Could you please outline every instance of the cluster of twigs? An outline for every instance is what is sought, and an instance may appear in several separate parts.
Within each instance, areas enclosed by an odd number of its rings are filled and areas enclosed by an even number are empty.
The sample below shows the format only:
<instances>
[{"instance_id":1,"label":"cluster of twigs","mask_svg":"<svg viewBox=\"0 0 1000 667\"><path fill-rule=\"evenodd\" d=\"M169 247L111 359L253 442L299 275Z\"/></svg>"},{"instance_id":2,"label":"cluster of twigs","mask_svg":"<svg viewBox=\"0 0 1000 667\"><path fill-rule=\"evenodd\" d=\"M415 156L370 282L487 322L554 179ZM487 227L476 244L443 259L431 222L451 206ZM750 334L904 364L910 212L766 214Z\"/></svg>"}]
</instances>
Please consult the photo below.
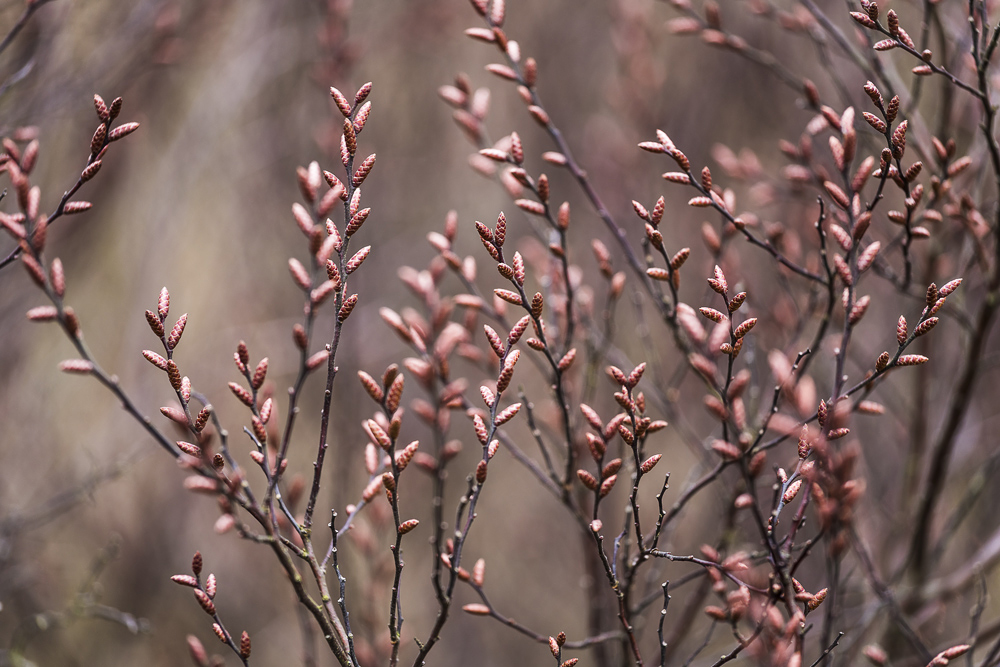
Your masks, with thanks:
<instances>
[{"instance_id":1,"label":"cluster of twigs","mask_svg":"<svg viewBox=\"0 0 1000 667\"><path fill-rule=\"evenodd\" d=\"M188 315L173 319L166 287L145 316L159 347L141 354L165 376L175 398L154 421L88 349L77 314L65 302L67 278L60 260L46 257L46 238L57 219L92 207L75 196L99 171L111 144L139 128L135 122L114 126L123 102L94 99L99 120L82 173L49 214L43 212L41 189L30 182L39 144L28 131L4 140L3 163L18 210L0 214L0 223L15 243L0 266L19 262L50 303L29 310L29 320L58 322L77 352L61 370L91 377L107 388L158 445L188 471L185 488L215 498L222 510L214 528L269 549L339 665L432 663L457 608L547 647L557 664L722 664L744 657L764 666L831 665L839 654L880 664L941 666L965 654L969 665L1000 665L1000 625L983 622L988 603L978 600L967 634L937 636L924 626L933 614L951 614L1000 558L995 535L947 577L941 553L983 493L962 496L947 527L938 529L952 458L1000 302L1000 159L990 67L1000 35L979 3L968 4L972 80L930 52L926 27L915 43L893 9L885 14L870 0L849 15L865 32L854 38L810 1L796 20L762 0L753 9L851 59L868 79L861 90L835 79L836 102L825 99L819 87L723 27L720 8L710 1L700 10L681 0L671 28L747 58L795 90L812 116L799 139L781 144L788 163L775 178L731 151L717 152L718 169L695 167L681 145L661 130L637 147L667 162L663 179L716 221L703 227L705 250L677 245L668 193L650 205L631 202L637 220L619 220L601 196L540 97L539 66L506 32L504 0L472 0L482 24L466 31L502 56L486 70L511 85L552 144L536 151L512 131L494 143L487 132L488 93L462 75L439 91L476 150L471 164L504 187L520 215L472 225L449 213L442 231L427 235L435 253L426 269L399 268L417 307L379 312L412 355L378 373L358 372L362 389L375 405L359 431L367 438L363 470L352 471L358 498L339 513L322 505L333 430L338 354L343 336L364 337L350 317L362 300L348 285L378 244L352 248L373 211L362 205L362 186L376 164L375 154L359 160L359 141L372 109L370 83L350 95L330 89L341 117L339 176L314 162L297 172L302 198L290 211L306 241L304 254L287 262L303 300L303 316L290 332L299 359L286 400L267 386L268 357L254 362L245 343L237 345L231 394L247 409L239 441L250 445L247 462L218 417L209 395L178 353ZM514 459L551 497L551 521L571 523L580 537L577 568L587 574L582 638L522 623L490 601L485 557L472 561L484 495L510 493L487 483L497 455ZM913 445L906 465L876 474L864 464L876 427L859 428L860 415L893 416L882 387L905 382L935 358L922 338L947 319L966 334L933 332L939 348L952 344L960 359L955 382L937 398L946 407L936 441L927 452ZM978 105L978 135L962 141L932 134L918 107L919 82L908 92L877 53L896 50L913 59L912 77L938 77ZM886 552L865 519L873 474L904 478L915 499L902 509L911 525L903 552ZM172 580L192 590L215 635L244 664L251 664L251 639L227 630L217 581L196 553L190 570ZM404 622L404 553L426 539L431 544L430 588L437 614ZM807 203L812 217L773 224L748 209L718 175ZM371 573L368 593L341 562L343 549L371 550L364 536L382 530L390 534L391 565ZM311 375L324 377L317 442L301 442L300 407ZM671 488L669 437L688 448L697 465L678 490ZM689 553L677 526L688 516L712 517L710 542ZM541 169L565 170L590 209L576 214ZM298 483L288 475L291 448L312 447L312 482ZM362 596L383 605L383 625L350 616ZM455 248L474 228L486 254L461 258ZM633 318L662 333L662 346L622 328ZM222 661L189 636L190 655L202 667ZM682 395L699 395L709 421L691 418ZM889 309L896 318L895 338L868 313ZM891 342L872 360L858 340ZM408 469L428 476L429 498L415 493L420 486ZM329 531L314 531L316 512L330 514ZM961 277L935 274L943 256ZM591 243L595 261L576 255L582 242ZM604 231L585 230L586 217L597 217ZM637 305L633 317L621 312L626 295ZM927 2L923 22L942 10ZM430 528L411 516L429 511ZM479 276L483 260L498 274Z\"/></svg>"}]
</instances>

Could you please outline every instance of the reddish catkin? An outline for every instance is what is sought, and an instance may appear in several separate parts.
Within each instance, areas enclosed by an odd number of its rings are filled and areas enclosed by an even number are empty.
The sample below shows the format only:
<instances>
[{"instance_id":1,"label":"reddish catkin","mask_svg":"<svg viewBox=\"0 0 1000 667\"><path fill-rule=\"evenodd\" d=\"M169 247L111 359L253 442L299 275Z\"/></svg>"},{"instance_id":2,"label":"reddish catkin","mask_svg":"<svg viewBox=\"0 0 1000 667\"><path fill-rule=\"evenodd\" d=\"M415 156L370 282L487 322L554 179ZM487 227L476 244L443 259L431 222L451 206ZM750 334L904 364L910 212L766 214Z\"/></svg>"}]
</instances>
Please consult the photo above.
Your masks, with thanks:
<instances>
[{"instance_id":1,"label":"reddish catkin","mask_svg":"<svg viewBox=\"0 0 1000 667\"><path fill-rule=\"evenodd\" d=\"M654 466L658 463L662 456L663 455L657 454L650 457L643 462L640 466L640 471L645 474L650 472Z\"/></svg>"}]
</instances>

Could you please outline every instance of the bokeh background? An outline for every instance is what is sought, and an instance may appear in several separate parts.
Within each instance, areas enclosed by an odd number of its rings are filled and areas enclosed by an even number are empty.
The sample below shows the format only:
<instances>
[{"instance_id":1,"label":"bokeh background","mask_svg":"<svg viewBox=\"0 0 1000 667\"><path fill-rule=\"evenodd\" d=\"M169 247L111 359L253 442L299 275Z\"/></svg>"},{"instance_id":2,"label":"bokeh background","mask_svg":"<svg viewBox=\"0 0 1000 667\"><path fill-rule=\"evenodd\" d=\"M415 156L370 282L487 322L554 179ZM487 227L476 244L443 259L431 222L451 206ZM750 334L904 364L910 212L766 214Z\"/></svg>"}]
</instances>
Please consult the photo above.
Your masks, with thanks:
<instances>
[{"instance_id":1,"label":"bokeh background","mask_svg":"<svg viewBox=\"0 0 1000 667\"><path fill-rule=\"evenodd\" d=\"M339 174L335 132L340 118L326 92L331 84L348 92L371 80L373 109L358 152L379 154L363 193L373 212L361 233L375 250L352 282L362 301L349 321L335 397L335 435L321 507L345 507L364 487L362 419L372 407L352 377L359 368L376 375L408 353L378 316L378 308L416 305L395 274L401 265L424 268L435 252L424 240L454 208L461 224L456 252L477 256L484 290L498 286L471 225L506 209L519 236L529 229L501 186L468 168L472 148L436 91L460 72L493 91L487 129L495 140L515 129L524 139L532 169L552 171L553 198L573 203L572 258L589 277L597 275L589 240L604 239L622 270L625 262L571 180L538 158L552 146L529 117L512 86L483 71L495 50L462 35L478 19L465 0L236 2L231 0L119 2L56 0L41 8L0 58L0 134L36 125L42 146L33 182L42 186L43 209L52 209L83 167L94 122L92 94L125 98L121 121L141 121L140 131L112 147L102 171L81 195L95 204L90 212L59 221L50 234L50 253L66 264L68 295L96 357L153 417L172 395L164 378L139 355L154 343L142 315L166 284L174 313L190 315L179 353L182 368L210 397L233 434L245 413L225 385L238 377L230 359L238 341L245 339L255 360L268 355L277 396L293 379L297 358L289 331L301 315L300 294L287 275L287 257L306 255L289 207L300 199L294 169L313 160ZM56 370L73 351L57 327L29 323L22 314L43 300L19 266L0 271L0 640L38 665L186 665L186 634L217 648L209 623L187 592L169 582L199 549L219 581L218 605L229 628L253 636L255 664L305 664L311 642L321 664L334 664L316 639L303 634L300 612L270 553L231 534L215 536L216 501L182 491L183 474L94 382ZM540 65L539 92L605 201L637 246L642 232L629 202L669 197L664 226L670 249L691 246L690 281L709 275L713 261L702 240L703 215L684 206L689 195L659 179L671 165L634 147L662 127L698 165L715 164L719 144L756 153L761 173L775 176L787 162L776 148L781 137L795 142L813 115L795 92L749 61L668 30L677 10L653 0L509 2L507 31ZM563 510L512 459L493 467L468 556L487 558L487 588L497 608L545 634L585 635L582 540ZM902 470L915 438L928 439L940 422L964 339L959 325L949 320L933 336L933 364L878 390L891 415L857 422L864 475L872 475L858 525L883 568L899 562L901 520L912 507ZM755 16L750 5L723 6L725 25L842 103L835 79L849 82L858 105L863 76L807 36L820 31L801 6L791 3L769 16ZM500 665L549 660L546 649L489 620L456 613L431 665ZM994 471L979 466L996 444L996 354L990 352L959 441L946 505L956 502L969 478L988 485ZM389 560L389 533L375 512L369 526L375 557L356 549L345 558L357 625L383 634L387 592L372 581ZM432 624L435 605L427 574L430 551L417 531L406 542L404 661ZM726 256L731 276L748 289L753 310L795 314L767 255L738 243ZM739 197L769 220L785 222L789 243L813 246L814 196L756 190L733 179ZM868 314L848 368L857 377L893 339L895 318L920 307L873 280L872 295L886 305ZM680 359L665 326L637 319L629 296L619 309L619 345L637 361L647 351L633 331L645 334L661 371L673 369ZM724 488L691 507L669 539L676 553L691 553L718 536L718 516L729 498ZM999 496L988 493L970 512L937 573L963 562L991 537ZM745 353L764 401L770 385L765 353L773 345L793 354L804 345L778 316L757 326L765 345ZM676 480L667 500L703 468L678 430L668 429L652 445ZM684 430L710 442L713 429L697 380L689 379L670 398ZM292 462L293 469L308 474L318 425L320 378L312 378ZM918 620L929 638L963 637L968 620L938 609ZM470 446L455 467L446 507L453 507L475 455ZM820 396L829 391L832 338L812 370ZM427 519L426 480L411 475L412 516ZM962 146L974 121L960 103L950 121ZM917 273L942 283L959 270L946 259ZM873 598L859 577L844 593L858 609ZM24 9L21 2L0 6L0 27L12 26ZM546 410L545 386L526 369L523 381ZM602 381L595 404L611 416L611 385ZM676 564L658 569L662 579L681 577L693 568ZM686 655L703 640L701 630L685 638L676 655ZM823 4L850 35L842 4ZM654 620L639 627L646 645L655 646ZM964 590L954 608L966 611L976 598ZM940 89L929 85L924 104L932 111ZM822 585L822 564L802 577ZM93 566L113 548L95 584ZM686 294L694 306L703 295L699 285ZM972 271L969 302L981 282ZM864 639L880 638L879 619ZM78 616L103 612L121 621ZM671 603L682 610L685 589ZM460 587L459 602L475 601ZM424 435L411 419L412 438Z\"/></svg>"}]
</instances>

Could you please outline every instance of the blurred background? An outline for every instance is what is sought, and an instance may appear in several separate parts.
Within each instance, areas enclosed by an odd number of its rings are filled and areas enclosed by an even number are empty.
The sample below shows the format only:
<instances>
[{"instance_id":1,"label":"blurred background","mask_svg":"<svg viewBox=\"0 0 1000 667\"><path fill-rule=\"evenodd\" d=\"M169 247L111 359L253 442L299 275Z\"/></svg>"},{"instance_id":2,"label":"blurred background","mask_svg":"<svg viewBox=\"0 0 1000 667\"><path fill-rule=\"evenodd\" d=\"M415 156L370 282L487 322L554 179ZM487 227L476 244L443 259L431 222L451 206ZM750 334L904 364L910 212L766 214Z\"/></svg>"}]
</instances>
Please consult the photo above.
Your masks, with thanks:
<instances>
[{"instance_id":1,"label":"blurred background","mask_svg":"<svg viewBox=\"0 0 1000 667\"><path fill-rule=\"evenodd\" d=\"M374 251L351 283L361 297L341 347L334 433L322 509L355 502L366 482L362 420L373 409L354 379L359 368L376 376L409 353L378 316L379 307L419 306L395 275L403 264L422 270L436 253L424 240L454 208L460 221L456 253L477 257L483 290L499 286L472 227L507 210L513 237L531 236L503 187L468 168L473 148L436 92L461 72L492 91L486 129L493 140L518 130L533 173L549 171L554 200L572 202L571 254L603 304L590 239L604 239L619 270L625 260L570 178L539 156L553 147L526 112L512 85L483 71L496 50L462 35L479 20L465 0L236 2L231 0L139 0L128 2L54 0L39 9L0 57L0 135L36 126L41 150L32 181L42 187L42 210L52 210L84 165L95 122L91 96L124 97L121 121L140 121L140 131L112 146L100 175L80 193L94 208L53 225L47 253L66 265L68 296L95 356L155 421L172 396L168 383L139 354L156 343L142 317L165 284L171 291L173 315L190 314L178 355L182 370L210 397L231 433L238 434L246 413L225 387L237 374L231 361L237 342L245 339L253 360L270 357L269 381L278 397L293 380L298 358L289 331L301 317L300 293L288 276L287 258L306 256L306 245L291 216L291 204L301 200L294 171L314 160L339 175L339 117L327 91L332 84L349 94L366 81L374 82L371 113L358 153L379 155L363 197L373 211L360 236ZM58 362L75 354L56 326L29 323L23 313L45 301L19 266L0 270L0 643L37 665L188 665L185 636L192 633L221 654L207 618L169 576L186 572L196 549L219 579L218 607L229 629L253 636L255 664L305 664L312 649L320 665L333 663L316 637L305 633L296 601L268 550L215 532L216 500L182 491L184 475L94 381L58 372ZM815 192L780 181L779 138L795 143L815 114L769 70L668 28L679 11L654 0L509 2L507 32L539 65L539 93L607 205L638 249L643 230L629 202L668 197L663 227L668 249L693 248L681 295L695 307L707 304L702 283L716 261L703 240L703 223L720 221L684 205L691 193L660 178L674 164L634 148L663 128L699 168L706 163L764 223L777 222L788 254L815 268ZM486 588L498 609L543 634L587 635L581 536L565 512L512 458L493 467L466 557L487 559ZM890 415L855 418L862 478L871 476L858 523L880 567L891 572L901 558L901 521L912 508L911 450L938 429L965 340L958 316L947 320L927 343L933 363L888 381L877 393ZM809 36L823 34L802 7L735 2L723 7L724 25L801 76L810 76L836 108L862 104L864 76ZM766 355L773 346L791 357L807 345L816 323L793 327L812 295L800 284L792 291L764 253L737 240L724 251L729 281L750 292L750 314L765 314L743 358L754 373L754 409L768 402L773 384ZM375 548L346 548L345 565L359 638L383 646L391 520L376 509L362 526ZM455 613L429 665L501 665L550 660L545 648L488 619ZM709 444L714 436L699 380L689 376L669 395L674 425L650 442L671 474L670 504L703 467L683 433ZM994 470L981 464L996 447L996 352L990 352L957 444L953 478L989 485ZM883 349L893 349L895 319L920 313L920 299L900 298L889 284L872 277L868 287L876 303L856 336L847 371L858 379ZM437 611L427 572L431 551L419 530L405 541L403 661L413 660L412 636L425 637ZM646 358L667 378L682 358L651 308L640 318L629 290L618 310L618 345L635 363ZM716 539L730 496L722 487L689 508L669 538L671 551L687 554ZM961 565L991 537L1000 496L988 493L965 515L936 575ZM927 610L914 623L931 644L966 634L975 591L970 585L950 606ZM309 382L291 466L308 475L318 428L321 377ZM458 417L452 431L468 445L454 469L445 507L449 517L477 456L469 424ZM954 278L965 255L919 251L917 285ZM826 397L832 385L831 336L811 370L814 397ZM947 120L963 154L976 120L960 99ZM408 477L412 516L427 521L429 483L416 472ZM845 606L869 611L879 606L860 575L845 587ZM525 364L520 380L543 412L552 410L543 381ZM983 280L973 262L958 302L971 312ZM613 414L612 387L601 375L594 404L606 419ZM696 571L684 564L656 565L653 585ZM699 619L673 655L680 661L704 640ZM0 5L0 33L16 23L25 6L9 1ZM800 577L811 591L826 585L822 558ZM638 629L651 657L655 646L655 610ZM881 638L885 619L875 614L856 645ZM842 5L832 0L823 5L852 38ZM941 94L938 84L928 84L921 103L932 113ZM953 481L944 495L949 508L962 497L965 481ZM706 656L731 648L732 638L722 631ZM457 371L476 385L485 376L472 364ZM426 437L418 420L410 418L404 438ZM794 465L793 442L772 463ZM247 462L250 445L234 435L234 450ZM862 150L878 146L872 133L860 132ZM671 604L680 616L687 589L682 587ZM512 430L534 452L523 424ZM458 603L478 601L460 587ZM896 232L888 227L872 233L887 240ZM403 403L421 393L412 381ZM327 311L319 331L333 328Z\"/></svg>"}]
</instances>

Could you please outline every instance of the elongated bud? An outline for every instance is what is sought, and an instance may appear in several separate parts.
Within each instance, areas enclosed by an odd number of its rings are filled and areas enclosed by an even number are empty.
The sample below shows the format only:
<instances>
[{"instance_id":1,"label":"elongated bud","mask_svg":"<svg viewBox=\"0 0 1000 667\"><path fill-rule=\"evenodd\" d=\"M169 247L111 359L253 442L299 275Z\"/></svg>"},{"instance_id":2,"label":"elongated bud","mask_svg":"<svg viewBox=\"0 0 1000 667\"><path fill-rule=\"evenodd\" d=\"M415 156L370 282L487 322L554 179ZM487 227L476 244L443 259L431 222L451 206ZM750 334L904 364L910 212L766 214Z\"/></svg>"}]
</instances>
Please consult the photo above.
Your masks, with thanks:
<instances>
[{"instance_id":1,"label":"elongated bud","mask_svg":"<svg viewBox=\"0 0 1000 667\"><path fill-rule=\"evenodd\" d=\"M94 103L95 109L100 120L106 122L110 119L110 114L106 104L102 97L98 94L94 94Z\"/></svg>"},{"instance_id":2,"label":"elongated bud","mask_svg":"<svg viewBox=\"0 0 1000 667\"><path fill-rule=\"evenodd\" d=\"M258 389L263 385L266 375L268 367L268 358L264 357L259 363L255 370L251 380L251 384L254 389Z\"/></svg>"},{"instance_id":3,"label":"elongated bud","mask_svg":"<svg viewBox=\"0 0 1000 667\"><path fill-rule=\"evenodd\" d=\"M585 487L592 491L597 491L599 487L599 483L593 474L585 470L581 469L576 472L578 477Z\"/></svg>"},{"instance_id":4,"label":"elongated bud","mask_svg":"<svg viewBox=\"0 0 1000 667\"><path fill-rule=\"evenodd\" d=\"M487 616L491 614L490 608L483 604L477 603L471 603L463 606L462 609L467 613L474 615Z\"/></svg>"},{"instance_id":5,"label":"elongated bud","mask_svg":"<svg viewBox=\"0 0 1000 667\"><path fill-rule=\"evenodd\" d=\"M350 315L357 303L359 298L357 294L353 294L344 301L342 306L338 313L338 321L342 322L346 320Z\"/></svg>"},{"instance_id":6,"label":"elongated bud","mask_svg":"<svg viewBox=\"0 0 1000 667\"><path fill-rule=\"evenodd\" d=\"M188 318L187 314L183 314L178 320L168 336L167 343L168 349L173 350L179 342L186 326L187 318Z\"/></svg>"},{"instance_id":7,"label":"elongated bud","mask_svg":"<svg viewBox=\"0 0 1000 667\"><path fill-rule=\"evenodd\" d=\"M105 125L103 123L99 125L92 138L91 145L91 155L97 155L103 147L105 139L107 135L107 130Z\"/></svg>"},{"instance_id":8,"label":"elongated bud","mask_svg":"<svg viewBox=\"0 0 1000 667\"><path fill-rule=\"evenodd\" d=\"M650 472L652 469L658 462L661 458L661 454L657 454L650 457L640 465L640 471L644 474Z\"/></svg>"},{"instance_id":9,"label":"elongated bud","mask_svg":"<svg viewBox=\"0 0 1000 667\"><path fill-rule=\"evenodd\" d=\"M187 586L192 588L196 588L198 586L198 582L196 578L190 575L175 575L171 577L172 581L180 585Z\"/></svg>"},{"instance_id":10,"label":"elongated bud","mask_svg":"<svg viewBox=\"0 0 1000 667\"><path fill-rule=\"evenodd\" d=\"M399 525L399 535L405 535L419 525L421 523L415 519L411 519L400 524Z\"/></svg>"},{"instance_id":11,"label":"elongated bud","mask_svg":"<svg viewBox=\"0 0 1000 667\"><path fill-rule=\"evenodd\" d=\"M369 215L372 210L369 208L365 208L354 213L345 230L345 236L350 237L358 231Z\"/></svg>"},{"instance_id":12,"label":"elongated bud","mask_svg":"<svg viewBox=\"0 0 1000 667\"><path fill-rule=\"evenodd\" d=\"M149 350L143 350L142 355L151 363L162 370L167 371L168 366L165 358L153 351Z\"/></svg>"},{"instance_id":13,"label":"elongated bud","mask_svg":"<svg viewBox=\"0 0 1000 667\"><path fill-rule=\"evenodd\" d=\"M599 493L602 498L608 495L613 488L617 479L617 475L611 475L602 482L600 486Z\"/></svg>"},{"instance_id":14,"label":"elongated bud","mask_svg":"<svg viewBox=\"0 0 1000 667\"><path fill-rule=\"evenodd\" d=\"M136 131L141 125L137 122L129 122L131 123L126 123L110 131L107 136L108 142L114 142Z\"/></svg>"},{"instance_id":15,"label":"elongated bud","mask_svg":"<svg viewBox=\"0 0 1000 667\"><path fill-rule=\"evenodd\" d=\"M92 179L98 172L101 168L102 164L102 160L96 160L90 164L81 172L80 179L82 182L86 182Z\"/></svg>"},{"instance_id":16,"label":"elongated bud","mask_svg":"<svg viewBox=\"0 0 1000 667\"><path fill-rule=\"evenodd\" d=\"M253 407L253 398L249 391L244 388L237 383L231 381L228 385L233 394L244 404L249 407Z\"/></svg>"},{"instance_id":17,"label":"elongated bud","mask_svg":"<svg viewBox=\"0 0 1000 667\"><path fill-rule=\"evenodd\" d=\"M199 589L195 589L194 591L196 598L203 609L207 614L215 616L216 611L215 606L210 597L203 591Z\"/></svg>"},{"instance_id":18,"label":"elongated bud","mask_svg":"<svg viewBox=\"0 0 1000 667\"><path fill-rule=\"evenodd\" d=\"M783 495L782 499L784 503L790 503L797 495L802 485L802 480L798 479L791 483Z\"/></svg>"}]
</instances>

